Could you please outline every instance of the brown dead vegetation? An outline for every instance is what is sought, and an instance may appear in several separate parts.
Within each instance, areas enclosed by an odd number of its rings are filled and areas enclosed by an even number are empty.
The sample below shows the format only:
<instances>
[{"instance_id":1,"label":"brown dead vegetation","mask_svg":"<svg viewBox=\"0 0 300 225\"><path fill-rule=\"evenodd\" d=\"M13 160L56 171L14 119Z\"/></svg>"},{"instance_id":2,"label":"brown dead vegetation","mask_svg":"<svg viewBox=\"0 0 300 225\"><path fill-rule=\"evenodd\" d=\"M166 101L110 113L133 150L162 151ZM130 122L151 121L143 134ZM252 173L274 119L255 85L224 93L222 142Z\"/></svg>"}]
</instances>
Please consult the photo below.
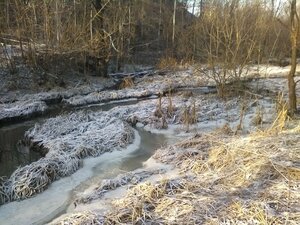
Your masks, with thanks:
<instances>
[{"instance_id":1,"label":"brown dead vegetation","mask_svg":"<svg viewBox=\"0 0 300 225\"><path fill-rule=\"evenodd\" d=\"M299 189L300 176L299 159L300 152L297 144L300 138L296 127L294 130L283 130L279 133L254 133L247 137L238 138L224 134L218 137L214 134L208 135L199 135L167 148L158 150L154 157L158 160L173 165L181 170L182 176L171 180L167 179L154 183L146 182L135 186L127 192L125 197L113 202L115 209L104 217L107 223L151 223L174 224L218 224L229 223L236 224L240 223L257 224L298 224L300 220L298 204L300 200Z\"/></svg>"}]
</instances>

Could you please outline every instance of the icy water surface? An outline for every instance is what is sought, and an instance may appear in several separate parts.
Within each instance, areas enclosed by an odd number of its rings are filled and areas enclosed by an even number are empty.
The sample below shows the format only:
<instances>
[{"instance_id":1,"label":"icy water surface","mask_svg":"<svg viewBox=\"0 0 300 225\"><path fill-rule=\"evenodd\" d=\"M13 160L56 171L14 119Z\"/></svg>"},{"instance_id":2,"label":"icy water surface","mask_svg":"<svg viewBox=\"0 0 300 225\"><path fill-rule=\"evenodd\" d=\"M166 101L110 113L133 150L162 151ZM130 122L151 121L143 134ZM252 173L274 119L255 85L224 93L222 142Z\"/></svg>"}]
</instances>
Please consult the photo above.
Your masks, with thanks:
<instances>
[{"instance_id":1,"label":"icy water surface","mask_svg":"<svg viewBox=\"0 0 300 225\"><path fill-rule=\"evenodd\" d=\"M116 151L109 153L105 153L97 158L88 158L84 160L83 167L75 173L69 177L63 178L51 184L47 190L31 198L18 202L13 202L0 206L0 212L1 224L5 225L44 224L64 213L76 196L76 193L82 192L91 185L99 182L103 179L112 178L126 171L130 171L135 169L141 167L143 162L147 160L154 152L158 148L166 144L167 138L161 134L153 134L140 129L135 131L135 142L122 151Z\"/></svg>"},{"instance_id":2,"label":"icy water surface","mask_svg":"<svg viewBox=\"0 0 300 225\"><path fill-rule=\"evenodd\" d=\"M135 129L135 137L134 142L125 149L121 151L116 151L109 153L105 153L99 157L84 159L82 168L69 177L66 177L52 183L47 190L31 198L18 202L16 201L0 206L0 225L44 224L49 221L66 212L72 201L76 197L76 193L82 192L91 185L99 182L103 179L112 178L122 173L142 167L142 163L152 156L156 149L166 144L168 140L163 134L154 134L141 128ZM78 109L62 109L58 108L54 110L49 114L42 117L18 124L10 125L0 128L0 147L1 151L0 172L1 176L5 175L8 176L19 166L25 165L37 160L41 157L38 153L33 152L26 148L18 144L23 137L26 130L33 126L36 122L40 122L46 118L72 111L86 109L95 111L100 110L106 111L117 105L126 105L135 103L138 101L131 101L127 102L101 105L95 105Z\"/></svg>"},{"instance_id":3,"label":"icy water surface","mask_svg":"<svg viewBox=\"0 0 300 225\"><path fill-rule=\"evenodd\" d=\"M30 150L26 147L19 144L19 142L23 137L26 130L33 125L30 123L23 123L16 125L12 125L5 127L0 128L0 176L8 176L14 172L19 166L23 166L28 164L39 159L42 156L38 153Z\"/></svg>"},{"instance_id":4,"label":"icy water surface","mask_svg":"<svg viewBox=\"0 0 300 225\"><path fill-rule=\"evenodd\" d=\"M28 147L20 144L20 142L23 138L26 131L32 127L33 127L35 123L40 122L47 118L54 117L58 115L78 110L89 110L93 111L100 110L106 111L118 105L126 105L133 104L137 102L137 100L130 100L130 101L106 103L106 104L91 105L89 106L77 108L64 108L58 105L53 107L52 108L49 113L40 117L23 122L0 127L0 177L5 176L9 177L19 166L23 166L35 161L42 157L38 152L30 151Z\"/></svg>"}]
</instances>

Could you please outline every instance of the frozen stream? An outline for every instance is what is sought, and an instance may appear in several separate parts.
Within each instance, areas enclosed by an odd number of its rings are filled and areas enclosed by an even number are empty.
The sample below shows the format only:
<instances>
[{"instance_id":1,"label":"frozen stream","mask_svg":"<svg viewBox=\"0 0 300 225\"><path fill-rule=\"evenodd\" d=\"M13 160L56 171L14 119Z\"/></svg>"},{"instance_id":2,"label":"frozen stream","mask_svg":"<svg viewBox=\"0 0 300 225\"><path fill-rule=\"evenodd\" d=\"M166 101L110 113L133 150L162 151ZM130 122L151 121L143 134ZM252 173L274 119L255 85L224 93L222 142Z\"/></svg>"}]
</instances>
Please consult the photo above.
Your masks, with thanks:
<instances>
[{"instance_id":1,"label":"frozen stream","mask_svg":"<svg viewBox=\"0 0 300 225\"><path fill-rule=\"evenodd\" d=\"M154 134L141 130L136 130L135 135L136 137L134 143L127 147L127 149L110 153L106 153L98 157L85 159L83 167L71 176L59 180L51 184L47 190L40 194L32 198L17 202L11 202L0 207L0 212L1 224L5 225L42 224L51 220L57 216L65 212L74 194L78 191L82 191L90 185L103 179L107 178L111 178L125 171L130 171L142 166L142 162L149 158L155 149L166 143L166 138L162 135Z\"/></svg>"},{"instance_id":2,"label":"frozen stream","mask_svg":"<svg viewBox=\"0 0 300 225\"><path fill-rule=\"evenodd\" d=\"M162 134L154 134L137 127L135 130L135 137L134 142L125 149L121 151L116 151L109 153L105 153L98 157L84 159L82 168L69 177L66 177L52 183L47 190L31 198L18 202L16 201L0 206L0 224L6 225L43 224L50 221L60 215L64 213L74 198L77 192L81 192L90 186L106 178L112 178L126 171L130 171L142 167L142 163L148 159L152 155L155 150L168 142L168 138ZM13 152L9 156L17 159L23 156L18 156L20 150L15 143L21 138L25 131L40 119L13 125L11 125L6 128L1 128L0 132L2 136L0 147L2 147L9 144L8 148L11 148ZM40 157L35 155L29 151L25 149L26 160L21 162L14 160L6 171L2 171L3 174L9 175L17 164L25 164L35 160ZM109 106L101 107L101 109L109 109L115 105L110 104ZM3 168L8 165L3 163Z\"/></svg>"},{"instance_id":3,"label":"frozen stream","mask_svg":"<svg viewBox=\"0 0 300 225\"><path fill-rule=\"evenodd\" d=\"M26 130L32 126L32 122L24 122L24 123L12 125L5 127L0 128L0 176L10 176L14 170L16 170L18 166L23 166L31 162L36 161L42 156L38 153L33 151L29 151L28 147L18 145L18 141L22 138Z\"/></svg>"},{"instance_id":4,"label":"frozen stream","mask_svg":"<svg viewBox=\"0 0 300 225\"><path fill-rule=\"evenodd\" d=\"M23 122L21 122L0 127L0 176L10 176L19 166L23 166L38 160L42 156L38 153L33 151L29 151L28 146L19 145L18 143L24 136L25 131L34 126L35 123L41 122L46 118L54 117L55 116L77 110L87 109L90 110L101 110L106 111L118 105L126 105L133 104L137 103L137 100L129 100L131 101L117 102L113 102L104 104L92 105L84 107L76 108L64 108L58 105L53 107L52 108L49 113L40 117Z\"/></svg>"}]
</instances>

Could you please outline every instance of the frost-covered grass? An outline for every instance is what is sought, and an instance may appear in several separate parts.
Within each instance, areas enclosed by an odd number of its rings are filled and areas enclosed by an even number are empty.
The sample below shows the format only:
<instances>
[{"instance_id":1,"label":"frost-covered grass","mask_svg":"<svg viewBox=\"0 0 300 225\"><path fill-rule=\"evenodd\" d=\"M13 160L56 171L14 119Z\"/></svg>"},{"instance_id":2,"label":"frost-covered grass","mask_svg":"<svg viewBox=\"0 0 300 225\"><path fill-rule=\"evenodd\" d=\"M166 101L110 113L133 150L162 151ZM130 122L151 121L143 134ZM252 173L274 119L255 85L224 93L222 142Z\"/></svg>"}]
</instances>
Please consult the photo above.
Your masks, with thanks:
<instances>
[{"instance_id":1,"label":"frost-covered grass","mask_svg":"<svg viewBox=\"0 0 300 225\"><path fill-rule=\"evenodd\" d=\"M184 130L190 130L190 128L202 129L204 127L215 127L221 121L223 125L227 123L231 126L234 131L238 128L246 132L257 127L261 127L263 124L271 122L275 115L275 105L273 101L267 98L262 98L258 99L254 96L236 97L231 97L225 100L218 98L214 95L195 95L188 97L184 95L174 95L170 97L164 97L160 99L146 100L133 105L125 106L119 106L114 108L109 111L110 114L128 122L133 125L139 123L151 128L166 128L170 125L178 125ZM237 126L241 124L240 128Z\"/></svg>"},{"instance_id":2,"label":"frost-covered grass","mask_svg":"<svg viewBox=\"0 0 300 225\"><path fill-rule=\"evenodd\" d=\"M140 102L135 105L115 107L107 113L98 112L86 114L82 112L61 116L47 120L45 124L36 126L26 134L27 141L40 149L44 149L47 153L46 157L26 167L20 168L7 180L0 181L0 198L2 202L26 198L44 190L52 182L56 179L71 174L80 167L80 159L87 156L96 156L112 149L121 149L129 143L132 137L129 125L125 121L133 125L139 123L154 128L166 128L170 125L178 125L189 131L188 126L194 125L196 131L202 133L207 132L201 129L206 123L208 128L220 121L228 124L211 136L198 136L183 143L159 150L154 157L158 160L172 165L187 175L173 179L161 180L157 182L140 183L140 176L119 177L102 184L92 194L80 200L79 204L99 198L106 191L128 184L134 184L125 197L114 203L115 210L106 215L100 215L96 212L80 213L69 217L65 222L70 224L78 222L84 224L94 220L96 224L109 223L135 223L152 222L172 224L185 223L221 223L225 221L236 223L249 219L255 223L262 218L272 222L283 221L286 211L274 215L268 213L278 199L274 199L271 194L267 196L271 203L260 198L261 190L254 187L263 188L273 182L271 178L275 174L275 179L278 185L270 192L280 192L280 187L285 193L291 190L284 184L274 169L279 161L272 158L271 150L288 149L283 140L278 138L273 132L267 143L263 142L263 135L248 139L237 136L231 137L223 137L227 135L238 134L237 130L244 130L243 136L254 127L262 130L265 123L270 123L275 113L274 101L259 94L251 93L256 88L250 86L250 91L241 97L233 96L226 99L219 99L214 95L198 96L193 94L189 95L174 95ZM116 91L89 92L85 95L81 93L68 95L64 102L74 106L135 97L139 98L163 92L168 94L170 89L178 87L195 86L199 84L196 78L192 74L174 75L166 77L155 77L138 79L133 87ZM292 173L297 175L297 167L286 158L287 165L292 165ZM286 177L285 168L278 173ZM42 99L52 99L51 95L47 96L42 95ZM283 152L279 152L278 158L282 160ZM293 214L291 219L297 221L297 215ZM264 148L268 148L268 152L260 151ZM235 221L236 216L240 215L240 220ZM272 139L276 139L275 144L271 145ZM268 88L275 88L271 82ZM233 214L226 210L233 208ZM237 204L231 201L231 197L236 200ZM257 140L261 145L255 145ZM258 184L256 178L261 179ZM282 197L281 201L288 201ZM253 191L255 195L249 195ZM248 163L253 160L254 164ZM278 195L283 196L283 192Z\"/></svg>"},{"instance_id":3,"label":"frost-covered grass","mask_svg":"<svg viewBox=\"0 0 300 225\"><path fill-rule=\"evenodd\" d=\"M100 213L95 209L89 212L103 219L95 224L296 224L300 223L299 205L300 197L300 170L299 166L300 154L297 144L300 138L299 133L299 127L282 131L278 133L260 132L253 133L246 137L239 137L225 134L215 133L203 135L198 135L171 146L158 150L154 157L158 161L170 164L181 172L176 178L163 178L155 181L147 180L132 186L119 199L111 199L112 207L105 213ZM63 220L72 218L68 223L75 223L81 221L69 213ZM59 224L60 220L55 222Z\"/></svg>"},{"instance_id":4,"label":"frost-covered grass","mask_svg":"<svg viewBox=\"0 0 300 225\"><path fill-rule=\"evenodd\" d=\"M104 112L88 112L81 111L69 114L48 119L44 124L37 124L31 129L25 133L25 139L31 143L37 145L41 148L45 148L49 150L49 153L45 157L50 157L58 151L62 151L68 153L72 152L77 154L80 156L97 156L105 152L123 148L133 140L133 132L130 126L117 118L110 115Z\"/></svg>"},{"instance_id":5,"label":"frost-covered grass","mask_svg":"<svg viewBox=\"0 0 300 225\"><path fill-rule=\"evenodd\" d=\"M97 200L105 193L131 181L127 178L123 181L124 176L104 182L91 193L77 201L81 210L86 208L103 220L96 224L296 224L300 223L299 205L300 197L300 170L299 166L300 154L297 144L300 139L298 121L287 122L286 108L277 109L277 118L274 102L269 99L248 97L244 99L234 97L226 101L207 98L192 99L184 100L177 96L173 98L174 116L178 116L183 104L192 104L197 106L197 121L201 124L207 121L227 119L228 124L210 133L201 132L193 137L171 146L158 149L152 158L161 163L171 165L174 170L180 171L176 177L169 177L163 176L159 179L153 180L146 178L146 180L129 186L117 199L111 198L109 202L110 206L106 211L97 211ZM111 110L114 115L127 120L132 116L141 123L151 123L157 109L157 100L152 100L124 108L118 107ZM232 124L244 126L249 133L251 127L258 126L259 130L252 130L250 134L237 135L238 128ZM163 114L168 112L168 97L161 101L161 110ZM67 214L65 218L72 218L72 214ZM79 220L75 219L68 221L75 223ZM173 123L181 123L176 118ZM94 204L90 209L89 204Z\"/></svg>"},{"instance_id":6,"label":"frost-covered grass","mask_svg":"<svg viewBox=\"0 0 300 225\"><path fill-rule=\"evenodd\" d=\"M85 113L81 111L74 113L49 119L45 123L36 125L25 134L27 143L30 143L35 146L36 150L41 150L48 153L44 157L37 161L16 170L9 179L0 181L0 203L2 204L10 201L24 199L32 196L46 189L53 181L62 177L71 175L81 167L81 159L90 156L99 156L105 152L109 152L115 150L121 150L133 141L134 135L133 129L126 123L103 112L91 113Z\"/></svg>"},{"instance_id":7,"label":"frost-covered grass","mask_svg":"<svg viewBox=\"0 0 300 225\"><path fill-rule=\"evenodd\" d=\"M148 97L154 95L158 95L162 93L166 93L171 90L173 90L182 87L196 87L198 83L194 81L198 79L186 71L183 71L172 74L168 74L168 76L156 76L137 78L134 83L134 86L125 89L109 91L93 92L87 95L78 95L64 100L64 102L70 105L74 106L78 106L97 103L126 99L131 98L143 98Z\"/></svg>"},{"instance_id":8,"label":"frost-covered grass","mask_svg":"<svg viewBox=\"0 0 300 225\"><path fill-rule=\"evenodd\" d=\"M128 172L124 174L121 174L116 177L112 179L103 180L100 185L96 188L90 193L86 194L83 196L76 199L75 204L80 204L87 203L100 198L107 192L129 184L131 185L135 185L142 182L142 181L151 176L155 174L165 173L165 169L149 169L147 170L139 170L132 172Z\"/></svg>"},{"instance_id":9,"label":"frost-covered grass","mask_svg":"<svg viewBox=\"0 0 300 225\"><path fill-rule=\"evenodd\" d=\"M91 224L95 225L104 224L104 218L100 216L96 213L89 211L85 211L87 212L84 212L73 214L68 217L64 218L63 220L58 223L53 223L53 225L59 225L63 224L74 225L82 225Z\"/></svg>"},{"instance_id":10,"label":"frost-covered grass","mask_svg":"<svg viewBox=\"0 0 300 225\"><path fill-rule=\"evenodd\" d=\"M227 123L229 129L233 133L237 133L238 130L242 130L246 133L253 128L269 122L275 112L274 104L270 100L262 98L258 99L256 96L236 97L232 97L225 100L217 98L215 95L176 95L174 94L169 96L140 102L134 105L126 106L119 106L112 109L107 112L86 112L82 111L60 116L46 120L44 124L38 124L26 133L25 141L34 148L46 155L39 163L31 165L25 168L18 169L14 174L14 182L17 184L12 184L11 180L3 186L17 186L17 192L10 188L15 195L12 197L3 197L2 202L7 202L7 199L13 200L26 198L43 190L54 180L60 177L70 175L80 167L80 159L89 156L98 156L104 152L110 151L123 148L132 141L133 135L131 127L125 121L133 125L138 123L151 128L166 128L170 125L177 125L186 131L190 131L192 127L199 132L207 132L202 128L214 126L214 123L222 121L223 124ZM50 178L42 181L42 185L37 180L32 183L33 177L27 175L28 171L32 174L43 174L48 170L51 172L46 172ZM25 192L23 186L19 188L18 179L29 179ZM60 162L63 157L69 158L64 165Z\"/></svg>"},{"instance_id":11,"label":"frost-covered grass","mask_svg":"<svg viewBox=\"0 0 300 225\"><path fill-rule=\"evenodd\" d=\"M190 74L189 71L181 71L179 72L170 73L165 76L158 75L147 77L136 78L133 87L119 90L104 90L108 87L112 87L114 84L112 80L103 80L99 78L102 82L96 79L91 77L91 82L87 84L87 83L78 82L75 86L68 86L68 89L53 89L53 90L36 93L25 94L21 91L17 92L10 92L0 96L0 102L3 102L0 106L0 119L7 120L14 117L10 115L11 114L21 118L24 114L28 117L35 115L33 114L41 112L35 105L39 104L44 107L43 112L47 109L47 104L55 104L61 102L69 106L81 106L98 103L104 103L116 100L120 100L136 98L142 98L149 97L153 95L157 96L161 93L166 93L170 90L176 89L180 87L193 87L197 86L198 82L195 82L196 77ZM7 114L3 109L11 109L10 114Z\"/></svg>"},{"instance_id":12,"label":"frost-covered grass","mask_svg":"<svg viewBox=\"0 0 300 225\"><path fill-rule=\"evenodd\" d=\"M13 103L5 104L0 104L0 122L3 121L7 121L15 119L24 119L24 118L32 116L34 114L40 114L42 113L48 108L46 104L42 101L36 101L28 100L26 101L18 101Z\"/></svg>"}]
</instances>

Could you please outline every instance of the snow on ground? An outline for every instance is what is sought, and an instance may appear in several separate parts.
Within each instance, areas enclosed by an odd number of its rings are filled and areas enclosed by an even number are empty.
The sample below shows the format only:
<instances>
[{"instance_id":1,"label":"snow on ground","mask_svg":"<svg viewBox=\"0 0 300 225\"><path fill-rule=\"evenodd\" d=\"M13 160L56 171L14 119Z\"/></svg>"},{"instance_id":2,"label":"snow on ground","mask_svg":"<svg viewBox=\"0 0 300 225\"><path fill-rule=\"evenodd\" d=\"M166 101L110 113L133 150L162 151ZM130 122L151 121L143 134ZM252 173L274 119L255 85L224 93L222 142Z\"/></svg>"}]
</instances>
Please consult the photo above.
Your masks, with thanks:
<instances>
[{"instance_id":1,"label":"snow on ground","mask_svg":"<svg viewBox=\"0 0 300 225\"><path fill-rule=\"evenodd\" d=\"M248 73L251 77L251 75L255 75L259 77L267 78L274 77L286 77L288 74L290 70L291 66L287 66L283 67L265 64L260 64L262 65L254 65L249 67L248 69ZM300 64L298 64L296 70L296 75L299 75L300 69Z\"/></svg>"},{"instance_id":2,"label":"snow on ground","mask_svg":"<svg viewBox=\"0 0 300 225\"><path fill-rule=\"evenodd\" d=\"M180 72L172 73L167 76L159 76L159 75L147 77L137 78L133 87L119 90L111 91L104 91L100 92L96 91L84 96L82 95L78 95L64 100L64 102L70 105L75 106L85 105L111 101L123 99L134 98L143 98L148 97L154 95L158 96L160 94L166 93L169 91L182 87L196 87L198 82L195 82L195 78L187 71L182 71Z\"/></svg>"},{"instance_id":3,"label":"snow on ground","mask_svg":"<svg viewBox=\"0 0 300 225\"><path fill-rule=\"evenodd\" d=\"M264 96L256 91L265 87L275 93L279 90L285 90L285 79L279 78L253 80L247 84L250 89L249 93L241 97L236 96L230 97L225 100L217 98L216 95L200 95L192 91L184 94L175 94L157 99L141 101L134 105L116 107L107 112L113 121L118 120L118 124L122 124L122 120L126 121L133 125L143 127L151 132L160 132L190 137L194 133L203 134L218 129L212 136L240 134L244 135L264 128L266 124L270 124L276 116L275 99ZM101 184L85 196L88 201L78 200L76 209L70 209L69 213L76 211L78 216L65 215L66 222L78 219L89 219L102 220L108 217L109 221L116 219L126 221L129 217L129 213L133 213L128 205L153 203L157 207L158 219L162 221L175 224L187 218L190 214L207 212L211 205L218 207L222 199L218 199L218 204L214 205L210 200L204 208L194 209L194 203L181 199L178 193L185 198L191 198L200 194L193 189L185 191L192 182L201 185L201 180L195 172L193 167L200 159L201 169L205 168L205 160L209 158L209 148L211 143L203 142L203 138L210 139L201 135L183 145L175 145L159 150L153 158L161 160L165 163L172 164L172 168L185 169L191 177L176 173L175 179L170 179L171 169L159 172L167 176L155 175L156 171L145 170L146 175L126 174L108 182L109 186ZM48 120L47 126L37 126L32 130L27 135L32 142L47 149L60 150L68 153L74 149L84 155L94 155L98 150L102 151L101 143L96 141L96 144L85 148L80 147L81 142L88 144L96 138L88 135L94 135L95 128L93 122L101 120L101 124L109 119L99 112L79 115L75 115L75 123L71 114L67 116ZM204 82L197 76L193 76L188 70L167 76L147 77L137 79L134 87L124 89L116 91L91 92L86 95L72 95L62 101L74 106L97 103L134 97L138 98L153 95L157 95L162 92L166 93L173 88L186 87L194 87ZM113 204L113 210L119 203L121 215L112 210L103 218L100 204ZM196 186L200 193L209 195L196 197L213 200L214 193L209 190ZM169 211L165 211L160 208L160 201L178 210L179 214ZM80 166L76 156L69 167L74 171ZM116 203L108 196L111 192L113 196L124 196ZM241 145L249 143L244 139L238 144L229 138L224 141ZM140 184L129 187L132 181L129 177L138 180ZM110 190L110 185L114 187L115 191L102 194L106 187ZM214 179L213 175L204 178L218 183L219 177ZM274 68L267 72L274 75L281 70ZM251 206L239 199L237 200L246 206L245 213ZM140 211L136 211L136 219L140 221ZM81 211L86 209L91 209L90 215ZM156 218L157 214L152 215L146 207L145 212ZM142 202L136 201L134 194L140 197ZM79 138L72 133L84 133ZM117 128L109 126L108 133ZM208 218L200 218L192 222L198 222ZM49 157L55 157L55 153L49 152ZM43 99L53 99L46 94ZM50 180L57 175L50 173ZM84 126L78 126L77 119ZM239 135L232 138L240 140ZM195 141L197 149L192 148ZM237 162L244 160L237 157ZM215 217L220 214L213 214L209 215ZM57 125L63 129L56 130ZM201 144L205 150L203 155ZM152 192L160 196L152 196ZM265 167L265 160L261 165ZM145 177L146 182L141 182ZM156 182L146 183L152 180ZM123 177L126 182L122 183ZM103 195L106 200L102 201ZM61 162L66 161L64 157ZM147 195L150 189L150 196ZM48 167L44 167L47 172Z\"/></svg>"},{"instance_id":4,"label":"snow on ground","mask_svg":"<svg viewBox=\"0 0 300 225\"><path fill-rule=\"evenodd\" d=\"M198 223L201 219L194 221L190 213L203 215L203 211L191 210L197 205L201 205L200 202L189 202L189 197L197 196L197 192L190 193L186 186L193 183L201 185L201 179L191 175L190 169L181 174L181 164L192 167L194 166L193 157L198 157L200 149L188 148L193 146L194 139L178 144L173 144L168 147L159 149L143 169L130 173L121 175L114 179L103 181L103 183L97 184L78 197L68 209L68 213L56 219L51 224L69 223L76 222L83 225L89 221L94 221L98 224L120 222L126 223L151 221L149 217L156 218L152 221L165 223L176 224L186 221ZM114 107L108 113L150 131L176 136L174 141L192 136L197 132L196 139L203 148L209 148L211 139L201 135L213 131L212 136L216 138L220 135L230 135L242 133L244 135L252 131L263 129L263 124L270 124L276 116L275 104L271 98L258 98L251 96L241 97L233 97L226 100L219 99L214 95L201 95L185 96L185 93L170 97L143 101L134 105ZM196 118L188 128L184 117L186 108L191 115L194 107ZM153 202L154 206L161 212L161 217L157 217L157 212L152 212L147 206ZM163 127L157 125L162 119L164 115L166 119L167 129L160 129ZM160 174L155 175L150 168L163 169ZM139 212L140 205L145 208L141 211L150 216L143 217ZM175 212L168 211L169 207L178 210L178 216ZM162 114L157 114L158 105ZM131 206L138 207L135 213ZM260 121L256 122L256 116L260 116ZM132 221L131 217L135 214L136 220ZM213 193L209 193L209 198L213 198ZM189 207L183 210L185 203ZM239 135L232 138L239 139ZM142 178L138 174L145 174ZM208 202L206 207L213 203ZM187 200L181 199L183 195ZM198 199L204 199L200 195ZM167 115L172 112L172 116Z\"/></svg>"},{"instance_id":5,"label":"snow on ground","mask_svg":"<svg viewBox=\"0 0 300 225\"><path fill-rule=\"evenodd\" d=\"M253 80L247 84L249 88L250 88L257 93L263 93L268 92L271 94L276 95L280 93L282 93L287 100L288 96L288 83L287 78L277 77L279 78L270 78ZM296 86L296 92L299 97L300 94L300 88L297 88ZM300 79L300 77L295 77L295 82L298 82Z\"/></svg>"},{"instance_id":6,"label":"snow on ground","mask_svg":"<svg viewBox=\"0 0 300 225\"><path fill-rule=\"evenodd\" d=\"M214 81L210 79L204 74L198 73L194 68L182 71L174 72L170 72L166 75L158 75L141 77L134 80L134 86L118 90L104 90L108 87L112 87L114 84L107 81L102 84L94 78L89 85L80 82L75 86L68 87L68 90L62 89L54 90L32 94L26 94L18 92L7 94L0 96L0 101L2 104L2 111L0 107L0 115L2 114L3 120L8 120L10 117L3 110L5 108L10 108L13 101L20 101L16 104L25 105L31 101L49 105L61 102L69 106L82 106L90 104L104 103L112 101L136 98L146 98L154 95L157 96L163 93L165 94L173 90L177 90L183 87L194 88L199 86L215 85ZM267 90L273 93L280 91L286 92L287 88L286 81L284 77L289 69L288 67L280 67L264 65L260 65L258 69L254 66L250 67L246 77L257 78L248 85L254 90ZM32 110L24 112L28 118L29 117L40 111L36 108L32 107ZM23 114L15 112L17 118L22 116ZM211 90L201 90L204 92L208 92Z\"/></svg>"}]
</instances>

